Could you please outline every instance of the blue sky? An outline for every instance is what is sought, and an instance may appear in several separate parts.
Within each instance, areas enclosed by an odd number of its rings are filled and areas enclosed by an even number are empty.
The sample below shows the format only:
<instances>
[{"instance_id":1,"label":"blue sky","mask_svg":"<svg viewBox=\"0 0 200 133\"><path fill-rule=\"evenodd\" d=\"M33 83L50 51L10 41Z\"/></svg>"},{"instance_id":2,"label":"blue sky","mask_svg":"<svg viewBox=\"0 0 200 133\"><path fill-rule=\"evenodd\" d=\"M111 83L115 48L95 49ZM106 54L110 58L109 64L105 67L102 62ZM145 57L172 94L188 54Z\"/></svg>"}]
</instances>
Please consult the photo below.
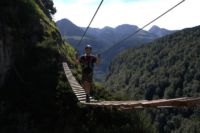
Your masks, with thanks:
<instances>
[{"instance_id":1,"label":"blue sky","mask_svg":"<svg viewBox=\"0 0 200 133\"><path fill-rule=\"evenodd\" d=\"M129 24L136 25L140 28L176 4L182 0L104 0L104 1L97 15L91 25L91 27L102 28L106 26L115 27L122 24ZM86 27L89 23L101 0L53 0L56 8L57 12L54 16L55 21L59 20L63 18L66 18L70 20L75 24L79 26ZM200 11L199 7L200 3L200 0L185 0L185 2L170 12L160 19L155 22L151 25L146 28L147 29L154 25L156 25L162 28L165 28L173 30L177 29L181 29L195 26L200 25L200 18L198 14Z\"/></svg>"}]
</instances>

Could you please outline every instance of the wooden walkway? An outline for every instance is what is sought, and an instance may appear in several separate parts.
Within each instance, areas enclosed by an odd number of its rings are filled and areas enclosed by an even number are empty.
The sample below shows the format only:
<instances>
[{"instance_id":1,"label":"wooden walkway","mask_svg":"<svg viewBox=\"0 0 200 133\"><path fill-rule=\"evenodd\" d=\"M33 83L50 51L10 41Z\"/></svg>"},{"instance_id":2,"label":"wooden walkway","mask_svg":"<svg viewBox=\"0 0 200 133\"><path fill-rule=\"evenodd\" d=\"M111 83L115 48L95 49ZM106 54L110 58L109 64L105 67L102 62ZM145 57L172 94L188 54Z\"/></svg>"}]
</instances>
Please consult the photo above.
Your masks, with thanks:
<instances>
[{"instance_id":1,"label":"wooden walkway","mask_svg":"<svg viewBox=\"0 0 200 133\"><path fill-rule=\"evenodd\" d=\"M200 97L196 98L187 97L170 99L166 99L150 100L129 101L98 101L90 97L90 103L86 103L86 94L84 90L80 84L77 81L73 75L66 62L63 62L63 66L66 76L73 91L77 98L82 104L94 107L105 107L123 109L121 110L137 108L152 107L162 108L177 107L200 107Z\"/></svg>"},{"instance_id":2,"label":"wooden walkway","mask_svg":"<svg viewBox=\"0 0 200 133\"><path fill-rule=\"evenodd\" d=\"M85 103L86 99L86 95L85 91L82 87L77 81L73 75L70 69L69 68L67 63L65 62L63 62L63 66L65 74L74 93L79 101L82 103ZM92 102L96 102L98 100L93 99L95 98L90 97L90 101Z\"/></svg>"}]
</instances>

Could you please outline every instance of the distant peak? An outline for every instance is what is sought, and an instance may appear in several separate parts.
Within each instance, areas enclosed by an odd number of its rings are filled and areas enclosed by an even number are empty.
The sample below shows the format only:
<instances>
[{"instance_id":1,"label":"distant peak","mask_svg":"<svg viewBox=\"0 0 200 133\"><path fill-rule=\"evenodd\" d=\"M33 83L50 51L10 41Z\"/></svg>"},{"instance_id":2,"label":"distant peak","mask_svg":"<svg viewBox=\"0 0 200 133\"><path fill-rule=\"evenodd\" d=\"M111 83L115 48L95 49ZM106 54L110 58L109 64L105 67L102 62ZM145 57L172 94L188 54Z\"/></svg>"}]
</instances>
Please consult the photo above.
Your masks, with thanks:
<instances>
[{"instance_id":1,"label":"distant peak","mask_svg":"<svg viewBox=\"0 0 200 133\"><path fill-rule=\"evenodd\" d=\"M161 29L159 26L153 25L149 30L149 31Z\"/></svg>"},{"instance_id":2,"label":"distant peak","mask_svg":"<svg viewBox=\"0 0 200 133\"><path fill-rule=\"evenodd\" d=\"M127 24L123 24L116 27L117 28L131 28L138 29L138 26L134 25Z\"/></svg>"},{"instance_id":3,"label":"distant peak","mask_svg":"<svg viewBox=\"0 0 200 133\"><path fill-rule=\"evenodd\" d=\"M159 26L155 25L153 25L152 28L161 28Z\"/></svg>"},{"instance_id":4,"label":"distant peak","mask_svg":"<svg viewBox=\"0 0 200 133\"><path fill-rule=\"evenodd\" d=\"M112 27L106 26L102 29L114 29Z\"/></svg>"},{"instance_id":5,"label":"distant peak","mask_svg":"<svg viewBox=\"0 0 200 133\"><path fill-rule=\"evenodd\" d=\"M58 22L65 22L72 23L69 19L65 18L57 21Z\"/></svg>"},{"instance_id":6,"label":"distant peak","mask_svg":"<svg viewBox=\"0 0 200 133\"><path fill-rule=\"evenodd\" d=\"M63 19L62 19L56 22L57 25L62 35L66 35L71 36L77 35L81 36L83 34L83 30L77 26L69 20L65 18Z\"/></svg>"},{"instance_id":7,"label":"distant peak","mask_svg":"<svg viewBox=\"0 0 200 133\"><path fill-rule=\"evenodd\" d=\"M159 28L161 27L154 25L149 29L150 33L151 31L164 30L168 30L164 28Z\"/></svg>"},{"instance_id":8,"label":"distant peak","mask_svg":"<svg viewBox=\"0 0 200 133\"><path fill-rule=\"evenodd\" d=\"M153 26L149 29L149 32L154 34L160 37L164 36L173 32L173 31L168 30L164 28L161 28L155 25Z\"/></svg>"}]
</instances>

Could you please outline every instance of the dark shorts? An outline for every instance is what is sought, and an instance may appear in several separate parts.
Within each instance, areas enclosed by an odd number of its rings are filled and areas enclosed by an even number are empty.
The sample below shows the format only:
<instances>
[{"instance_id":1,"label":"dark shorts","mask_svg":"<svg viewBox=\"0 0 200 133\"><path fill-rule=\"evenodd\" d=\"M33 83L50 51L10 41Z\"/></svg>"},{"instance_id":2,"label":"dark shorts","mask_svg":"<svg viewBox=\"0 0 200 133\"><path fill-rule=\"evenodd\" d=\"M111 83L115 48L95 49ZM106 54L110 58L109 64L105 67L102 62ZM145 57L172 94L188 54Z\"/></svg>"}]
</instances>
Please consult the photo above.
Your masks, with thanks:
<instances>
[{"instance_id":1,"label":"dark shorts","mask_svg":"<svg viewBox=\"0 0 200 133\"><path fill-rule=\"evenodd\" d=\"M88 81L86 82L92 82L93 78L93 72L89 71L91 72L86 71L88 72L84 72L83 70L82 75L82 82Z\"/></svg>"}]
</instances>

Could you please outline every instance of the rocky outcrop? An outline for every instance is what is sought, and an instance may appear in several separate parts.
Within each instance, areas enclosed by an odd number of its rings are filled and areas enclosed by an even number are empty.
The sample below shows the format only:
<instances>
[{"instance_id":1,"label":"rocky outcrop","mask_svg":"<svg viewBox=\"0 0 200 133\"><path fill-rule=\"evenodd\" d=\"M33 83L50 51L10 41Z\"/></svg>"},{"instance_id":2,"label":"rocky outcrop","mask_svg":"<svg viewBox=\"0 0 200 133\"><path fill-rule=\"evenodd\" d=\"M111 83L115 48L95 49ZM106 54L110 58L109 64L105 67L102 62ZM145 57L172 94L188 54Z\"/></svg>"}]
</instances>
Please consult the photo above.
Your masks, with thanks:
<instances>
[{"instance_id":1,"label":"rocky outcrop","mask_svg":"<svg viewBox=\"0 0 200 133\"><path fill-rule=\"evenodd\" d=\"M0 3L0 53L0 123L5 123L0 125L0 133L13 132L46 132L43 130L52 130L51 125L55 124L53 114L56 114L56 103L54 99L56 99L56 88L58 81L59 70L58 66L59 62L59 55L56 45L63 43L59 32L51 18L47 16L37 3L33 0L1 0ZM44 128L48 126L48 129Z\"/></svg>"},{"instance_id":2,"label":"rocky outcrop","mask_svg":"<svg viewBox=\"0 0 200 133\"><path fill-rule=\"evenodd\" d=\"M11 31L12 29L8 27L4 27L1 23L0 25L0 88L1 88L3 84L7 74L9 73L7 72L11 69L11 65L12 59L11 61L12 54L12 50L13 38L11 34Z\"/></svg>"},{"instance_id":3,"label":"rocky outcrop","mask_svg":"<svg viewBox=\"0 0 200 133\"><path fill-rule=\"evenodd\" d=\"M41 8L35 1L31 0L32 1L22 0L12 1L4 1L5 6L0 9L0 17L1 15L0 22L0 88L2 87L6 78L13 77L13 74L19 78L19 76L16 71L17 70L24 75L24 78L28 77L28 72L24 71L28 67L32 67L31 60L33 60L34 51L40 44L40 46L44 45L48 45L48 48L53 47L57 45L56 43L61 43L61 37L58 30L55 25L51 18L45 15L47 9L45 7ZM34 60L35 64L38 63L38 60ZM42 1L39 0L41 4ZM34 55L39 56L41 55Z\"/></svg>"}]
</instances>

